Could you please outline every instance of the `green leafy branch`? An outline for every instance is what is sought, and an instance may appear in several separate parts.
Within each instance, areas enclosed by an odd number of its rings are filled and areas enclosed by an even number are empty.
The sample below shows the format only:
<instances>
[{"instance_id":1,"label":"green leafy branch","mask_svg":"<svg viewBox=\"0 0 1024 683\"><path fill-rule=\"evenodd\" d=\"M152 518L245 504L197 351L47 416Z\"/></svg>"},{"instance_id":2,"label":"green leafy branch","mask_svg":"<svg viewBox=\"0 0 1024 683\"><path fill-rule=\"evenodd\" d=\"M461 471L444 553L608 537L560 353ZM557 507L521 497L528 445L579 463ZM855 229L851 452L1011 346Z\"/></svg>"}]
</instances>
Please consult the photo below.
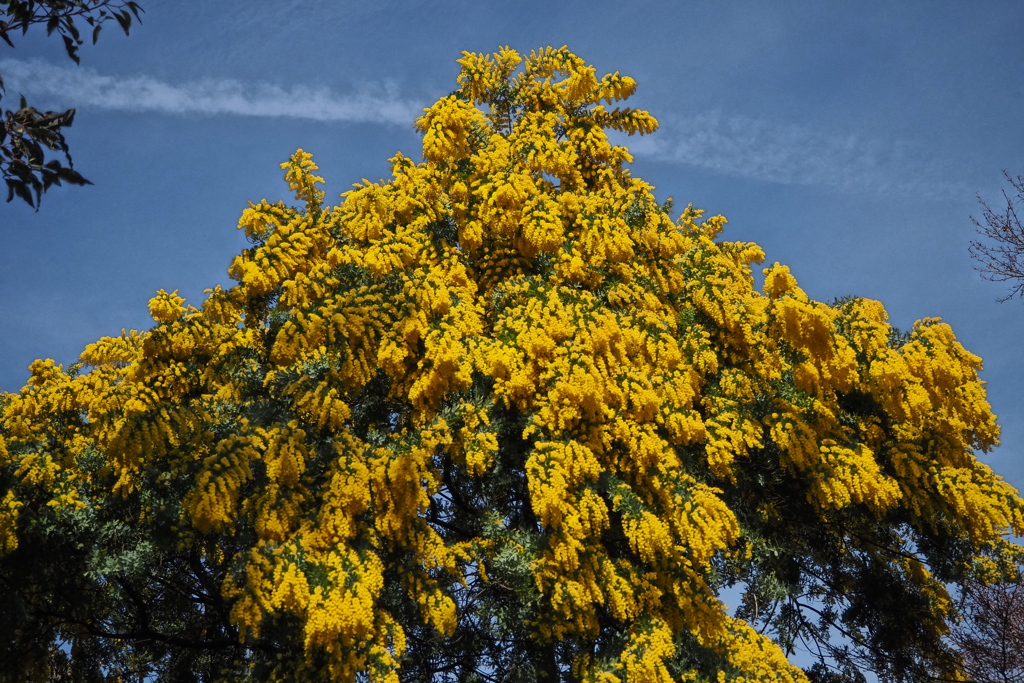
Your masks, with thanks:
<instances>
[{"instance_id":1,"label":"green leafy branch","mask_svg":"<svg viewBox=\"0 0 1024 683\"><path fill-rule=\"evenodd\" d=\"M74 121L75 109L59 112L49 111L41 112L30 106L22 95L18 111L2 109L3 126L0 130L0 170L8 191L7 202L18 197L38 210L42 196L50 187L64 183L75 185L93 184L75 170L62 129L70 127ZM84 42L76 20L82 20L91 27L92 43L96 43L105 21L115 20L127 36L133 21L138 21L141 8L136 2L128 0L0 0L0 38L13 48L12 36L20 32L23 36L32 25L45 25L48 36L56 32L62 37L67 55L77 64L81 62L77 50ZM63 154L66 165L59 159L47 159L45 149ZM7 93L0 78L0 100Z\"/></svg>"}]
</instances>

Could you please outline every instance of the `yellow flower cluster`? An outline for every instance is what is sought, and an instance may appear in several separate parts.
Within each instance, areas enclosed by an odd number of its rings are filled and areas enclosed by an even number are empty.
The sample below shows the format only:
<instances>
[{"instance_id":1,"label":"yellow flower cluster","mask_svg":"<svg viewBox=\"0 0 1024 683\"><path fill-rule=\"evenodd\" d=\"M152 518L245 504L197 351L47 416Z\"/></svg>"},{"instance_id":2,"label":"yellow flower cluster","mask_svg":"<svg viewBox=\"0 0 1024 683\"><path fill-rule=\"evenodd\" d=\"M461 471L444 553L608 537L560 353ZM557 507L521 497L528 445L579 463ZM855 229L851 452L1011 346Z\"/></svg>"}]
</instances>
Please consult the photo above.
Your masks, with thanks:
<instances>
[{"instance_id":1,"label":"yellow flower cluster","mask_svg":"<svg viewBox=\"0 0 1024 683\"><path fill-rule=\"evenodd\" d=\"M174 321L182 315L184 311L181 305L185 300L177 294L177 290L169 294L162 289L157 292L157 296L149 302L149 310L151 315L155 321L165 323Z\"/></svg>"},{"instance_id":2,"label":"yellow flower cluster","mask_svg":"<svg viewBox=\"0 0 1024 683\"><path fill-rule=\"evenodd\" d=\"M606 130L648 134L658 125L647 112L609 107L633 94L635 82L616 73L604 77L564 47L522 55L506 47L494 55L463 54L458 91L427 109L416 125L423 136L423 163L396 154L388 181L358 183L337 207L325 208L313 158L301 149L282 168L299 205L251 203L238 223L253 244L230 264L233 288L209 290L200 309L161 289L149 306L156 328L100 340L82 353L83 372L39 361L24 391L5 397L0 425L0 466L18 484L0 497L0 553L16 549L18 520L29 500L59 506L102 505L104 495L134 496L157 471L188 491L178 510L180 542L232 540L231 573L222 588L243 641L257 642L269 622L296 625L312 678L397 680L410 613L444 639L460 628L457 587L494 572L498 544L456 516L501 499L462 504L460 488L493 492L514 470L526 480L515 531L537 535L528 566L538 595L528 628L538 645L557 640L584 644L573 666L582 680L668 682L670 664L695 680L711 660L737 680L803 681L776 644L727 612L717 597L716 562L748 562L740 519L782 519L788 508L751 488L756 475L799 497L809 525L825 525L841 514L879 519L895 510L911 530L956 534L981 555L1008 531L1024 534L1024 502L974 455L996 443L999 434L977 374L980 364L938 320L923 320L905 338L893 333L880 303L859 299L827 305L810 300L784 265L768 267L759 292L750 269L765 258L758 245L720 241L724 220L688 207L674 221L647 184L630 176L628 151L610 144ZM936 615L946 609L944 588L909 564L906 579L934 595ZM611 628L626 636L601 662L584 652ZM690 639L703 655L680 661L679 639ZM79 467L85 453L102 453L103 467Z\"/></svg>"},{"instance_id":3,"label":"yellow flower cluster","mask_svg":"<svg viewBox=\"0 0 1024 683\"><path fill-rule=\"evenodd\" d=\"M814 481L811 495L822 509L840 509L855 503L863 503L881 515L899 500L901 494L895 479L882 473L872 451L863 444L856 444L853 448L841 446L828 438L821 443L817 466L822 472L821 478Z\"/></svg>"},{"instance_id":4,"label":"yellow flower cluster","mask_svg":"<svg viewBox=\"0 0 1024 683\"><path fill-rule=\"evenodd\" d=\"M621 658L621 662L626 681L640 683L671 683L672 679L664 662L674 654L673 633L666 622L656 619L634 629L630 636L630 640Z\"/></svg>"},{"instance_id":5,"label":"yellow flower cluster","mask_svg":"<svg viewBox=\"0 0 1024 683\"><path fill-rule=\"evenodd\" d=\"M794 670L779 647L767 637L759 633L743 620L735 620L723 634L720 646L726 653L727 668L739 673L729 677L738 683L749 681L776 681L780 683L802 683L806 680L802 671ZM724 683L727 679L725 671L718 671L718 683Z\"/></svg>"},{"instance_id":6,"label":"yellow flower cluster","mask_svg":"<svg viewBox=\"0 0 1024 683\"><path fill-rule=\"evenodd\" d=\"M17 500L13 490L8 490L0 504L0 553L5 554L12 552L18 547L18 540L16 530L19 508L24 504Z\"/></svg>"}]
</instances>

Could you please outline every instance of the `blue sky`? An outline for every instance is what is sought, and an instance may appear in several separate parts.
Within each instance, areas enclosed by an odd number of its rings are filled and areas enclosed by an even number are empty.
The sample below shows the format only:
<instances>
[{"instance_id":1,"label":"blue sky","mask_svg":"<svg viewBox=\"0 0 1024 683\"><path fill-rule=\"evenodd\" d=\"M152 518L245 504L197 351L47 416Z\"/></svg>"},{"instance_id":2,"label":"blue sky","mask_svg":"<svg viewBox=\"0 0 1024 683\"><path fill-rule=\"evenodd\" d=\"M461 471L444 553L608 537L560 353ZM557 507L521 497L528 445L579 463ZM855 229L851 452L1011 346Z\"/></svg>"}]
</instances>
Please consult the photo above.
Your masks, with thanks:
<instances>
[{"instance_id":1,"label":"blue sky","mask_svg":"<svg viewBox=\"0 0 1024 683\"><path fill-rule=\"evenodd\" d=\"M759 242L773 261L788 264L808 294L823 301L850 294L882 300L896 326L907 330L918 317L943 317L968 349L983 357L990 399L1003 427L1004 445L984 458L1019 488L1024 488L1023 310L1020 302L995 303L1006 288L980 280L967 253L978 194L996 201L1003 169L1024 174L1024 10L1019 2L604 2L415 2L140 0L146 13L127 39L108 26L96 47L83 48L80 68L65 58L59 39L30 33L12 49L0 45L0 67L11 98L22 92L38 107L79 108L69 136L76 167L96 186L53 190L38 213L20 204L0 205L0 388L14 392L24 383L29 362L40 356L73 363L83 346L101 336L151 325L145 305L158 288L176 289L197 305L205 288L229 283L225 271L234 253L246 245L234 226L247 201L287 197L278 166L298 147L313 152L334 198L361 178L382 179L394 151L419 154L412 120L420 109L454 89L461 50L489 52L507 44L521 51L564 43L603 73L618 70L640 83L632 104L649 110L663 124L657 134L628 140L636 155L632 172L657 186L656 194L728 216L724 238Z\"/></svg>"}]
</instances>

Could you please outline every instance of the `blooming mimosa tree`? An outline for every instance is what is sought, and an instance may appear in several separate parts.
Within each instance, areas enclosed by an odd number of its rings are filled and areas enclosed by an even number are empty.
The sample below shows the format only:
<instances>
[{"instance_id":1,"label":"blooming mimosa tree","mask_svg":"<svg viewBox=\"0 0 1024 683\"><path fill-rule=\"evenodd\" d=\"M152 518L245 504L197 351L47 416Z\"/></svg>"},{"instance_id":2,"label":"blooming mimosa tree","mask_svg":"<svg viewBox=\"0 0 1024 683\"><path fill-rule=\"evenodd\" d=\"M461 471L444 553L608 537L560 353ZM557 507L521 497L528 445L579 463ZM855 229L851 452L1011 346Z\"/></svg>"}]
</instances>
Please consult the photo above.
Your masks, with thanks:
<instances>
[{"instance_id":1,"label":"blooming mimosa tree","mask_svg":"<svg viewBox=\"0 0 1024 683\"><path fill-rule=\"evenodd\" d=\"M884 680L958 675L958 663L943 641L955 611L946 586L993 574L1018 551L1005 536L1024 533L1022 499L974 455L997 443L998 430L977 374L982 361L958 344L949 325L926 318L905 335L891 328L880 303L857 298L825 305L808 298L785 265L772 265L759 292L750 269L765 258L758 245L721 240L724 219L687 207L677 217L628 171L629 151L609 142L607 131L650 134L658 125L647 112L613 106L634 92L635 82L617 73L604 76L563 47L523 55L506 48L493 55L463 54L458 91L428 108L416 124L423 137L423 162L396 154L390 181L359 183L338 206L326 206L311 156L299 150L283 168L298 205L252 203L239 222L252 244L231 264L232 289L213 288L198 309L162 290L150 303L154 328L98 340L69 368L38 360L23 391L0 397L0 658L25 678L72 671L83 680L167 680L600 681L608 682L852 680L868 669ZM786 660L800 643L822 653L819 665L804 672ZM719 595L738 586L743 602L730 613Z\"/></svg>"}]
</instances>

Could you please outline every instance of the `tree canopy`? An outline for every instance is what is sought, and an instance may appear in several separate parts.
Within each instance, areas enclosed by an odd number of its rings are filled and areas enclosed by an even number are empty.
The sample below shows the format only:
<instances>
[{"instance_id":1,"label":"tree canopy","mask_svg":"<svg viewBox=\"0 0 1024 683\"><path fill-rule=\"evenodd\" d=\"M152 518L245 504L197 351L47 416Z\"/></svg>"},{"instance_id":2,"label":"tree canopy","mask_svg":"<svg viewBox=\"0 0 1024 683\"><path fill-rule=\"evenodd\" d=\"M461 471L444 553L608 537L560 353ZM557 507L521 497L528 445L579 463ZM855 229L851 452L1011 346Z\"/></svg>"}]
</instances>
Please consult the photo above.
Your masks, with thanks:
<instances>
[{"instance_id":1,"label":"tree canopy","mask_svg":"<svg viewBox=\"0 0 1024 683\"><path fill-rule=\"evenodd\" d=\"M251 203L238 222L252 244L231 263L232 288L212 288L198 308L163 290L148 305L156 326L91 343L72 367L37 360L24 390L3 396L0 426L0 657L25 678L152 680L717 681L858 681L870 670L882 681L960 676L961 664L945 640L956 611L948 587L993 575L1019 551L1005 534L1024 534L1024 500L975 456L998 443L998 429L978 376L982 360L961 347L946 323L924 318L905 334L891 327L880 302L855 298L824 304L810 299L785 265L773 264L757 288L752 268L765 258L758 245L721 239L725 219L687 206L677 215L629 170L630 152L610 142L608 132L651 134L658 124L648 112L618 106L637 86L619 72L603 76L564 47L522 55L507 47L492 55L463 53L457 91L433 104L415 124L423 137L422 162L396 153L389 181L358 183L337 206L326 205L311 155L300 150L282 167L296 203ZM817 663L801 670L786 660L796 647L808 647ZM733 611L720 598L730 586L743 596Z\"/></svg>"}]
</instances>

